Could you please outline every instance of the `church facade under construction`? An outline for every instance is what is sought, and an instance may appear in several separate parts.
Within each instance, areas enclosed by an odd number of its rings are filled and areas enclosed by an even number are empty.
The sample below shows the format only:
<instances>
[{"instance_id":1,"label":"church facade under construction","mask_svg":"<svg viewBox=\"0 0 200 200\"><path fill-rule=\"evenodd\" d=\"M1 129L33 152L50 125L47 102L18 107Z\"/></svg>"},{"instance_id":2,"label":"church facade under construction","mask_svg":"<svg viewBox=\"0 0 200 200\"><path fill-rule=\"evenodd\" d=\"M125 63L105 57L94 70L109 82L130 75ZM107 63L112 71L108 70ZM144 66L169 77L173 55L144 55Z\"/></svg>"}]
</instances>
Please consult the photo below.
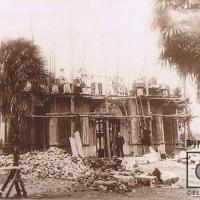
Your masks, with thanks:
<instances>
[{"instance_id":1,"label":"church facade under construction","mask_svg":"<svg viewBox=\"0 0 200 200\"><path fill-rule=\"evenodd\" d=\"M101 82L97 83L93 82L89 86L78 79L70 83L62 83L58 82L50 86L46 100L42 105L37 107L34 114L27 117L27 122L20 139L21 149L28 151L36 149L44 149L52 146L56 146L67 149L71 153L70 137L74 137L76 131L80 132L82 144L85 156L111 157L116 155L116 137L120 131L125 140L124 149L125 155L142 155L144 151L142 140L142 128L145 127L150 130L151 143L154 149L164 153L170 154L178 149L184 148L187 135L188 114L187 111L187 100L183 98L179 92L172 95L169 87L165 86L159 86L155 81L152 83L142 83L134 82L130 91L123 86L119 86L116 82L112 82L112 87L105 92ZM2 145L6 148L9 144L8 128L5 127L1 134L2 140Z\"/></svg>"}]
</instances>

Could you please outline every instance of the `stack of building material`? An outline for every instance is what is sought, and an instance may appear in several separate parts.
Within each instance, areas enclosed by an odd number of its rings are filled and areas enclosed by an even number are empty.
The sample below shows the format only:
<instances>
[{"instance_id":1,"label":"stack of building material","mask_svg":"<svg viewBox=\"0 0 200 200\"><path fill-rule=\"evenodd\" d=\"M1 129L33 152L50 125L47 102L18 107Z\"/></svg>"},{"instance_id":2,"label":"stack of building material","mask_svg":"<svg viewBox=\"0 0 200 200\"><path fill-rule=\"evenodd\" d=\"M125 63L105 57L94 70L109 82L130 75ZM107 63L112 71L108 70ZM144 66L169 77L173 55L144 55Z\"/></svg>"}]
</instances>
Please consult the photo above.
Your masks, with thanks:
<instances>
[{"instance_id":1,"label":"stack of building material","mask_svg":"<svg viewBox=\"0 0 200 200\"><path fill-rule=\"evenodd\" d=\"M73 156L79 157L77 156L84 157L84 153L81 140L80 135L80 133L78 131L74 133L75 137L74 138L72 137L68 138L70 139L70 143L72 151Z\"/></svg>"}]
</instances>

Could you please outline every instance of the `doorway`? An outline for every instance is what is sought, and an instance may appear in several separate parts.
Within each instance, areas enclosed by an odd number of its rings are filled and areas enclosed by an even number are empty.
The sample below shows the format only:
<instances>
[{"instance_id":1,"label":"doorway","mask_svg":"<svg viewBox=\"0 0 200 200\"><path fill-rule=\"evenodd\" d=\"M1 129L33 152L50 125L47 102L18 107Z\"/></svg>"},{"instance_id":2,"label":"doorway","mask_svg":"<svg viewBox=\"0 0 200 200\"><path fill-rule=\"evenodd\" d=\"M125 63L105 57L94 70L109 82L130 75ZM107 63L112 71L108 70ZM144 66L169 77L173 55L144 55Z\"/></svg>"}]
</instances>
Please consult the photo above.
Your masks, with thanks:
<instances>
[{"instance_id":1,"label":"doorway","mask_svg":"<svg viewBox=\"0 0 200 200\"><path fill-rule=\"evenodd\" d=\"M116 149L116 141L118 134L118 133L120 130L120 121L118 120L111 120L109 124L109 128L110 140L110 144L111 156L114 157L112 156L117 156Z\"/></svg>"},{"instance_id":2,"label":"doorway","mask_svg":"<svg viewBox=\"0 0 200 200\"><path fill-rule=\"evenodd\" d=\"M108 157L108 143L111 153L111 157L116 156L116 141L117 135L120 130L120 120L109 120L109 135L110 141L107 141L106 132L106 123L105 119L96 119L96 148L97 156L100 157Z\"/></svg>"}]
</instances>

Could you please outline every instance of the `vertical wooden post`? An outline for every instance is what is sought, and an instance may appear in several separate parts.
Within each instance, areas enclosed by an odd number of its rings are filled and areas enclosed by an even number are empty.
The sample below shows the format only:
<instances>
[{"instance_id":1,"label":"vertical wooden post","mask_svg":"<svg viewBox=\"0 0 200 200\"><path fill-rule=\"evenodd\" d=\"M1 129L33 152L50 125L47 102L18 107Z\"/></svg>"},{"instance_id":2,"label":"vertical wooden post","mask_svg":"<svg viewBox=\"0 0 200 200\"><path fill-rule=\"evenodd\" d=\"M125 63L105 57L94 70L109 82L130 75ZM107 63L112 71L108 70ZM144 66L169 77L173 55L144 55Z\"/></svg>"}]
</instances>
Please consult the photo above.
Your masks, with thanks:
<instances>
[{"instance_id":1,"label":"vertical wooden post","mask_svg":"<svg viewBox=\"0 0 200 200\"><path fill-rule=\"evenodd\" d=\"M107 144L108 158L111 159L111 155L110 144L110 139L109 126L109 119L106 119L106 134Z\"/></svg>"},{"instance_id":2,"label":"vertical wooden post","mask_svg":"<svg viewBox=\"0 0 200 200\"><path fill-rule=\"evenodd\" d=\"M8 142L8 121L9 120L5 119L5 144L9 143Z\"/></svg>"},{"instance_id":3,"label":"vertical wooden post","mask_svg":"<svg viewBox=\"0 0 200 200\"><path fill-rule=\"evenodd\" d=\"M70 100L72 101L70 102L71 104L70 103L71 107L70 108L71 114L74 114L75 111L74 106L74 96L72 96ZM71 118L71 136L74 137L75 135L74 134L75 130L74 123L74 118Z\"/></svg>"},{"instance_id":4,"label":"vertical wooden post","mask_svg":"<svg viewBox=\"0 0 200 200\"><path fill-rule=\"evenodd\" d=\"M179 140L179 134L178 121L178 117L174 118L172 118L172 122L173 134L173 140L174 148L178 147L180 141ZM175 111L177 116L177 109Z\"/></svg>"},{"instance_id":5,"label":"vertical wooden post","mask_svg":"<svg viewBox=\"0 0 200 200\"><path fill-rule=\"evenodd\" d=\"M106 134L107 144L108 158L111 159L111 154L110 143L110 139L109 124L109 118L107 118L106 121ZM107 98L105 102L106 106L106 112L108 115L109 111Z\"/></svg>"},{"instance_id":6,"label":"vertical wooden post","mask_svg":"<svg viewBox=\"0 0 200 200\"><path fill-rule=\"evenodd\" d=\"M0 127L1 129L0 130L1 138L2 142L1 140L2 144L5 144L5 122L3 118L2 114L0 114L0 119L1 123L0 121Z\"/></svg>"},{"instance_id":7,"label":"vertical wooden post","mask_svg":"<svg viewBox=\"0 0 200 200\"><path fill-rule=\"evenodd\" d=\"M92 126L94 126L95 136L96 152L96 157L98 157L98 146L97 148L98 143L97 130L96 126L97 127L96 123L97 123L96 119L95 118L95 124ZM100 148L100 147L99 146L99 148Z\"/></svg>"},{"instance_id":8,"label":"vertical wooden post","mask_svg":"<svg viewBox=\"0 0 200 200\"><path fill-rule=\"evenodd\" d=\"M187 135L186 130L187 130L186 127L186 121L184 121L184 147L187 148L187 136L186 133Z\"/></svg>"},{"instance_id":9,"label":"vertical wooden post","mask_svg":"<svg viewBox=\"0 0 200 200\"><path fill-rule=\"evenodd\" d=\"M173 123L173 119L171 117L170 121L171 125L171 129L172 135L171 134L172 138L172 148L174 152L174 134Z\"/></svg>"},{"instance_id":10,"label":"vertical wooden post","mask_svg":"<svg viewBox=\"0 0 200 200\"><path fill-rule=\"evenodd\" d=\"M179 124L178 111L176 107L176 119L177 133L177 141L180 141L179 128Z\"/></svg>"},{"instance_id":11,"label":"vertical wooden post","mask_svg":"<svg viewBox=\"0 0 200 200\"><path fill-rule=\"evenodd\" d=\"M115 121L114 125L113 136L113 140L112 138L113 142L112 146L113 156L116 156L116 150L115 152L116 143L117 129L117 122Z\"/></svg>"},{"instance_id":12,"label":"vertical wooden post","mask_svg":"<svg viewBox=\"0 0 200 200\"><path fill-rule=\"evenodd\" d=\"M151 143L153 146L153 139L152 126L152 119L150 119L149 124L149 128L151 132L150 136L151 138ZM150 99L147 99L147 114L150 115L151 115L151 110Z\"/></svg>"}]
</instances>

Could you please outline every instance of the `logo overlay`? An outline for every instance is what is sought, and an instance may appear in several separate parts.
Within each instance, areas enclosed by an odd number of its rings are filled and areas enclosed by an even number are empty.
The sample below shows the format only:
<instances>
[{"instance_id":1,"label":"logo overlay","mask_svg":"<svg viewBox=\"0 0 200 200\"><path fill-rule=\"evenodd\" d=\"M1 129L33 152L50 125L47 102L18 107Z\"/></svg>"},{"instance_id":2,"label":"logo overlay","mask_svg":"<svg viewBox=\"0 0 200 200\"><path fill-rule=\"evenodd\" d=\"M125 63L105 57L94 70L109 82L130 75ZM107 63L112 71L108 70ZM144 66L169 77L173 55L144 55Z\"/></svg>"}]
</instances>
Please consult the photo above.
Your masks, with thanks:
<instances>
[{"instance_id":1,"label":"logo overlay","mask_svg":"<svg viewBox=\"0 0 200 200\"><path fill-rule=\"evenodd\" d=\"M186 180L187 194L191 196L196 196L200 197L200 149L200 141L198 140L187 140L187 144L186 161ZM197 151L195 150L193 149L197 149Z\"/></svg>"}]
</instances>

